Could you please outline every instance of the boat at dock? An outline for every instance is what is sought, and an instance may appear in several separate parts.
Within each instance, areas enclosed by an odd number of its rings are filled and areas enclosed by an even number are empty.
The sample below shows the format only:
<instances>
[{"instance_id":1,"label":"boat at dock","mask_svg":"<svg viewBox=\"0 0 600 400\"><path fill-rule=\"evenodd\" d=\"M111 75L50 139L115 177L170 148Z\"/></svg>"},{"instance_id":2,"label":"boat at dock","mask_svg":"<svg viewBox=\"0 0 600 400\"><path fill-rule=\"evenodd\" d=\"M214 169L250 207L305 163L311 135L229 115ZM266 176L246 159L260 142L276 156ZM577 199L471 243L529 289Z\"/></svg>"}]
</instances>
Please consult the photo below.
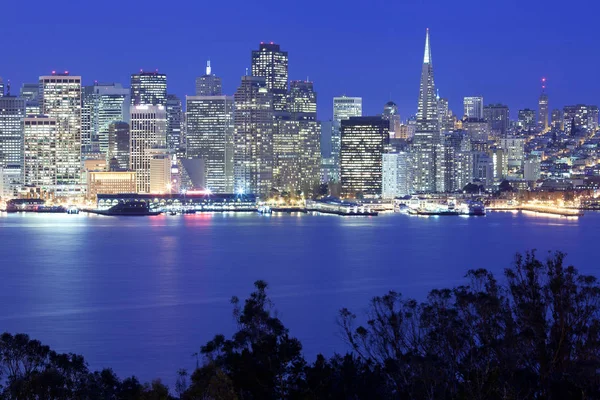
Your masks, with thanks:
<instances>
[{"instance_id":1,"label":"boat at dock","mask_svg":"<svg viewBox=\"0 0 600 400\"><path fill-rule=\"evenodd\" d=\"M87 212L101 215L112 216L154 216L159 215L163 211L151 210L147 202L141 201L131 201L117 204L113 206L106 210L87 210Z\"/></svg>"},{"instance_id":2,"label":"boat at dock","mask_svg":"<svg viewBox=\"0 0 600 400\"><path fill-rule=\"evenodd\" d=\"M345 201L332 197L328 197L320 200L306 200L306 211L323 214L330 214L342 216L377 216L379 213L364 205L353 202Z\"/></svg>"}]
</instances>

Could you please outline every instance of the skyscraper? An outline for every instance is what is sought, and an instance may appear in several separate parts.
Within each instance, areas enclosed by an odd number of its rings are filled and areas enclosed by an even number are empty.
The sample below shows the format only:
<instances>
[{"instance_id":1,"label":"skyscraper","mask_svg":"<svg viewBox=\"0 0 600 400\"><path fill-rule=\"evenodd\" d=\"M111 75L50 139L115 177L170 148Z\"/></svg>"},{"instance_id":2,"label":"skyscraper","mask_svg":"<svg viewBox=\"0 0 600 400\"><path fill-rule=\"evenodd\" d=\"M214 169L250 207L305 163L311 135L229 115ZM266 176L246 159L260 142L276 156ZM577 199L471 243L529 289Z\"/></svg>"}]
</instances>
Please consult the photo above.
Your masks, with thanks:
<instances>
[{"instance_id":1,"label":"skyscraper","mask_svg":"<svg viewBox=\"0 0 600 400\"><path fill-rule=\"evenodd\" d=\"M25 112L25 100L19 97L13 96L4 96L0 98L0 167L15 166L22 167L23 163L23 135Z\"/></svg>"},{"instance_id":2,"label":"skyscraper","mask_svg":"<svg viewBox=\"0 0 600 400\"><path fill-rule=\"evenodd\" d=\"M0 97L4 96L5 91L5 87L2 77L0 77Z\"/></svg>"},{"instance_id":3,"label":"skyscraper","mask_svg":"<svg viewBox=\"0 0 600 400\"><path fill-rule=\"evenodd\" d=\"M45 116L29 116L24 119L24 151L23 174L23 184L36 186L46 190L53 191L56 183L57 171L57 137L58 131L56 119Z\"/></svg>"},{"instance_id":4,"label":"skyscraper","mask_svg":"<svg viewBox=\"0 0 600 400\"><path fill-rule=\"evenodd\" d=\"M140 71L140 73L131 75L131 105L140 105L144 104L149 105L159 105L166 106L167 96L167 78L166 74L161 74L157 72L148 72Z\"/></svg>"},{"instance_id":5,"label":"skyscraper","mask_svg":"<svg viewBox=\"0 0 600 400\"><path fill-rule=\"evenodd\" d=\"M494 136L499 138L506 137L508 133L509 125L509 110L508 106L500 104L492 104L484 107L484 119L489 125L490 134Z\"/></svg>"},{"instance_id":6,"label":"skyscraper","mask_svg":"<svg viewBox=\"0 0 600 400\"><path fill-rule=\"evenodd\" d=\"M545 92L546 86L546 78L542 78L542 92L540 95L538 105L538 119L537 123L538 127L541 131L546 131L548 128L548 97Z\"/></svg>"},{"instance_id":7,"label":"skyscraper","mask_svg":"<svg viewBox=\"0 0 600 400\"><path fill-rule=\"evenodd\" d=\"M56 195L62 195L78 194L80 189L81 175L81 76L71 76L66 72L62 74L57 73L47 76L40 76L41 106L43 113L56 120Z\"/></svg>"},{"instance_id":8,"label":"skyscraper","mask_svg":"<svg viewBox=\"0 0 600 400\"><path fill-rule=\"evenodd\" d=\"M240 85L234 96L235 105L234 122L235 131L234 136L234 183L236 192L252 193L262 196L267 196L272 186L273 168L273 94L269 91L265 77L255 76L243 76Z\"/></svg>"},{"instance_id":9,"label":"skyscraper","mask_svg":"<svg viewBox=\"0 0 600 400\"><path fill-rule=\"evenodd\" d=\"M117 83L104 84L96 83L94 86L95 114L92 120L96 125L93 128L99 144L99 151L103 154L108 154L108 139L109 127L113 122L122 121L128 121L130 116L130 102L129 98L130 94L129 89L123 87Z\"/></svg>"},{"instance_id":10,"label":"skyscraper","mask_svg":"<svg viewBox=\"0 0 600 400\"><path fill-rule=\"evenodd\" d=\"M285 111L287 106L288 78L288 53L281 50L279 44L269 43L261 43L258 50L252 51L252 75L256 77L264 77L267 88L273 96L273 111Z\"/></svg>"},{"instance_id":11,"label":"skyscraper","mask_svg":"<svg viewBox=\"0 0 600 400\"><path fill-rule=\"evenodd\" d=\"M222 85L221 78L212 73L210 61L211 60L207 61L206 71L205 75L196 78L196 96L222 96Z\"/></svg>"},{"instance_id":12,"label":"skyscraper","mask_svg":"<svg viewBox=\"0 0 600 400\"><path fill-rule=\"evenodd\" d=\"M166 145L168 149L177 149L181 146L183 122L183 113L182 102L176 95L170 94L167 97L166 107L167 119L167 136Z\"/></svg>"},{"instance_id":13,"label":"skyscraper","mask_svg":"<svg viewBox=\"0 0 600 400\"><path fill-rule=\"evenodd\" d=\"M112 164L116 168L112 168L117 171L124 171L129 169L130 163L130 134L129 123L122 121L118 121L110 124L108 134L108 150L107 159L110 165L113 159L116 160L116 165Z\"/></svg>"},{"instance_id":14,"label":"skyscraper","mask_svg":"<svg viewBox=\"0 0 600 400\"><path fill-rule=\"evenodd\" d=\"M440 141L440 134L438 117L437 102L430 46L430 41L429 30L427 29L426 35L424 56L421 75L417 114L416 119L416 128L413 143L413 153L414 159L413 163L414 171L413 177L414 181L413 186L414 191L418 193L430 193L436 191L436 149Z\"/></svg>"},{"instance_id":15,"label":"skyscraper","mask_svg":"<svg viewBox=\"0 0 600 400\"><path fill-rule=\"evenodd\" d=\"M464 104L464 116L468 118L483 119L483 107L484 109L483 97L464 97L463 106Z\"/></svg>"},{"instance_id":16,"label":"skyscraper","mask_svg":"<svg viewBox=\"0 0 600 400\"><path fill-rule=\"evenodd\" d=\"M191 158L201 158L204 162L207 188L216 193L234 193L233 157L234 125L233 115L234 109L233 96L186 96L186 117L187 123L186 148L186 157Z\"/></svg>"},{"instance_id":17,"label":"skyscraper","mask_svg":"<svg viewBox=\"0 0 600 400\"><path fill-rule=\"evenodd\" d=\"M340 155L341 177L341 189L343 197L352 198L374 198L382 195L382 175L384 146L389 142L389 122L380 117L352 117L341 121L341 151Z\"/></svg>"},{"instance_id":18,"label":"skyscraper","mask_svg":"<svg viewBox=\"0 0 600 400\"><path fill-rule=\"evenodd\" d=\"M396 133L400 134L400 129L401 123L400 116L398 112L398 107L394 102L390 101L385 104L382 116L385 120L389 121L390 128L389 129L391 139L396 137Z\"/></svg>"},{"instance_id":19,"label":"skyscraper","mask_svg":"<svg viewBox=\"0 0 600 400\"><path fill-rule=\"evenodd\" d=\"M597 106L578 104L571 106L565 106L563 109L563 120L564 130L568 133L574 132L581 130L587 133L595 132L598 128L599 111Z\"/></svg>"},{"instance_id":20,"label":"skyscraper","mask_svg":"<svg viewBox=\"0 0 600 400\"><path fill-rule=\"evenodd\" d=\"M340 177L340 160L341 138L341 121L348 119L351 117L358 117L362 116L362 97L352 97L342 96L333 98L333 114L331 140L331 155L334 166L334 170L331 178L335 181L339 181Z\"/></svg>"},{"instance_id":21,"label":"skyscraper","mask_svg":"<svg viewBox=\"0 0 600 400\"><path fill-rule=\"evenodd\" d=\"M137 176L137 191L141 193L150 193L150 162L155 154L165 150L166 142L167 119L166 110L163 105L144 105L131 106L130 144L130 169L136 172Z\"/></svg>"}]
</instances>

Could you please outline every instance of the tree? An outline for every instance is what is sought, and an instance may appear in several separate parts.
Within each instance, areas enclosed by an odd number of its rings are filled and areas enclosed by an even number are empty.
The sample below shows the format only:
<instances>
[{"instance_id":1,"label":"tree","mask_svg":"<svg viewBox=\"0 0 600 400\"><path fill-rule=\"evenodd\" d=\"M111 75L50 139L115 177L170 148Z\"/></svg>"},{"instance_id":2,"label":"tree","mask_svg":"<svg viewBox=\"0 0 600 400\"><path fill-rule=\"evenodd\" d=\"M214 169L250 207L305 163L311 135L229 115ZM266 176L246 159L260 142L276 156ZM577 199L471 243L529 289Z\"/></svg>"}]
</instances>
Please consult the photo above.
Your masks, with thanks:
<instances>
[{"instance_id":1,"label":"tree","mask_svg":"<svg viewBox=\"0 0 600 400\"><path fill-rule=\"evenodd\" d=\"M470 194L476 194L480 192L481 186L473 183L469 183L463 187L463 192Z\"/></svg>"},{"instance_id":2,"label":"tree","mask_svg":"<svg viewBox=\"0 0 600 400\"><path fill-rule=\"evenodd\" d=\"M513 191L513 187L512 186L508 180L503 180L500 184L498 189L500 193L501 192L511 192Z\"/></svg>"},{"instance_id":3,"label":"tree","mask_svg":"<svg viewBox=\"0 0 600 400\"><path fill-rule=\"evenodd\" d=\"M221 393L228 393L229 398L274 399L287 398L301 382L305 362L301 354L302 347L298 340L290 336L288 330L276 316L271 302L266 293L267 285L265 281L257 281L255 285L256 289L245 302L242 308L238 297L231 299L234 306L233 314L239 329L230 340L219 334L200 349L206 360L205 365L193 374L190 391L203 396L209 396L209 387Z\"/></svg>"}]
</instances>

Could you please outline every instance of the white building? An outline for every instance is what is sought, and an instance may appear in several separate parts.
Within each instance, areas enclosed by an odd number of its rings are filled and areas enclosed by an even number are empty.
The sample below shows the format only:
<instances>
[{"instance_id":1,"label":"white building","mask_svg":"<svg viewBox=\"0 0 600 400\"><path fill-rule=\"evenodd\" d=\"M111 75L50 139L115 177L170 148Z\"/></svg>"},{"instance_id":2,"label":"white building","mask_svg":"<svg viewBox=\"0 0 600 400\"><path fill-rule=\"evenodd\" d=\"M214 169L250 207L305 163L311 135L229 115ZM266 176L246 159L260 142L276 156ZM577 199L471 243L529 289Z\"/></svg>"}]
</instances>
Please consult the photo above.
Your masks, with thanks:
<instances>
[{"instance_id":1,"label":"white building","mask_svg":"<svg viewBox=\"0 0 600 400\"><path fill-rule=\"evenodd\" d=\"M57 136L58 132L56 119L45 116L40 116L36 117L26 117L24 120L24 151L23 174L23 183L26 185L33 185L50 191L54 190L56 182L56 175L57 163L56 156Z\"/></svg>"},{"instance_id":2,"label":"white building","mask_svg":"<svg viewBox=\"0 0 600 400\"><path fill-rule=\"evenodd\" d=\"M410 184L411 180L410 175L409 154L406 152L401 152L397 153L383 153L382 170L382 199L392 199L396 197L401 197L410 194Z\"/></svg>"},{"instance_id":3,"label":"white building","mask_svg":"<svg viewBox=\"0 0 600 400\"><path fill-rule=\"evenodd\" d=\"M171 175L171 171L172 159L166 154L155 154L150 161L150 193L155 194L159 194L170 193L172 188Z\"/></svg>"},{"instance_id":4,"label":"white building","mask_svg":"<svg viewBox=\"0 0 600 400\"><path fill-rule=\"evenodd\" d=\"M158 149L164 149L166 145L166 137L167 119L165 106L160 105L137 105L131 107L130 144L130 170L137 172L137 190L141 193L150 193L150 162Z\"/></svg>"},{"instance_id":5,"label":"white building","mask_svg":"<svg viewBox=\"0 0 600 400\"><path fill-rule=\"evenodd\" d=\"M71 76L67 73L54 73L48 76L39 76L42 113L56 120L55 165L56 172L55 191L58 196L77 195L81 193L81 131L82 127L81 114L81 76Z\"/></svg>"},{"instance_id":6,"label":"white building","mask_svg":"<svg viewBox=\"0 0 600 400\"><path fill-rule=\"evenodd\" d=\"M541 165L539 157L528 157L524 162L524 181L536 181L540 179L541 175Z\"/></svg>"},{"instance_id":7,"label":"white building","mask_svg":"<svg viewBox=\"0 0 600 400\"><path fill-rule=\"evenodd\" d=\"M507 153L508 162L508 166L515 166L520 167L523 165L524 157L524 151L525 139L521 138L505 138L500 140L500 145L503 150Z\"/></svg>"},{"instance_id":8,"label":"white building","mask_svg":"<svg viewBox=\"0 0 600 400\"><path fill-rule=\"evenodd\" d=\"M479 96L474 97L464 97L463 106L464 104L464 116L468 118L483 119L483 107L484 109L483 101L483 97Z\"/></svg>"}]
</instances>

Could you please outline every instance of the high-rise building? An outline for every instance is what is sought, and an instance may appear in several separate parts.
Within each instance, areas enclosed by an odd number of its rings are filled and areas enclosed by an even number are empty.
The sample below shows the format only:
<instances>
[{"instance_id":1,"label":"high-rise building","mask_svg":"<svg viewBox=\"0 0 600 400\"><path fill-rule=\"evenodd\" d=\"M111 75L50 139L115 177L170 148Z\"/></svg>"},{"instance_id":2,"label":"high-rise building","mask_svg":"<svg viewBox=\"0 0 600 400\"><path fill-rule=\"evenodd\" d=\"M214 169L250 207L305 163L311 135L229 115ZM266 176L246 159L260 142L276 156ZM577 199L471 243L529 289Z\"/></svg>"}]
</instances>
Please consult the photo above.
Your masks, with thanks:
<instances>
[{"instance_id":1,"label":"high-rise building","mask_svg":"<svg viewBox=\"0 0 600 400\"><path fill-rule=\"evenodd\" d=\"M400 136L401 119L398 110L398 106L392 101L390 101L385 104L382 116L385 120L389 121L389 126L390 138L396 138L396 133Z\"/></svg>"},{"instance_id":2,"label":"high-rise building","mask_svg":"<svg viewBox=\"0 0 600 400\"><path fill-rule=\"evenodd\" d=\"M531 156L524 159L523 170L523 177L525 181L536 181L540 179L541 173L541 166L540 157Z\"/></svg>"},{"instance_id":3,"label":"high-rise building","mask_svg":"<svg viewBox=\"0 0 600 400\"><path fill-rule=\"evenodd\" d=\"M487 142L490 134L489 129L489 124L483 119L468 118L463 121L463 129L468 136L470 140L478 142Z\"/></svg>"},{"instance_id":4,"label":"high-rise building","mask_svg":"<svg viewBox=\"0 0 600 400\"><path fill-rule=\"evenodd\" d=\"M518 127L522 130L529 131L534 130L536 126L535 111L530 109L523 109L518 111L518 123L517 121Z\"/></svg>"},{"instance_id":5,"label":"high-rise building","mask_svg":"<svg viewBox=\"0 0 600 400\"><path fill-rule=\"evenodd\" d=\"M172 161L170 156L164 153L160 153L152 156L150 160L150 186L149 193L157 194L172 193L172 180L171 171Z\"/></svg>"},{"instance_id":6,"label":"high-rise building","mask_svg":"<svg viewBox=\"0 0 600 400\"><path fill-rule=\"evenodd\" d=\"M114 171L126 171L130 165L130 134L129 123L122 121L110 123L108 135L108 150L107 159L112 166L110 169ZM115 160L116 164L112 161Z\"/></svg>"},{"instance_id":7,"label":"high-rise building","mask_svg":"<svg viewBox=\"0 0 600 400\"><path fill-rule=\"evenodd\" d=\"M510 167L522 167L524 158L524 151L525 139L521 138L508 138L500 140L500 146L507 155L508 165Z\"/></svg>"},{"instance_id":8,"label":"high-rise building","mask_svg":"<svg viewBox=\"0 0 600 400\"><path fill-rule=\"evenodd\" d=\"M279 44L269 43L261 43L258 50L252 51L252 75L256 77L264 77L267 88L273 96L273 110L277 112L286 110L287 106L288 78L288 53L281 50Z\"/></svg>"},{"instance_id":9,"label":"high-rise building","mask_svg":"<svg viewBox=\"0 0 600 400\"><path fill-rule=\"evenodd\" d=\"M123 87L117 83L103 84L97 83L93 86L95 105L94 115L92 118L94 132L94 136L97 137L100 152L103 154L108 154L108 138L109 128L112 123L119 121L128 121L130 116L130 102L129 98L130 94L129 89Z\"/></svg>"},{"instance_id":10,"label":"high-rise building","mask_svg":"<svg viewBox=\"0 0 600 400\"><path fill-rule=\"evenodd\" d=\"M29 116L24 119L24 149L23 172L23 184L36 186L46 190L53 191L55 188L57 173L57 140L58 134L57 119L44 116Z\"/></svg>"},{"instance_id":11,"label":"high-rise building","mask_svg":"<svg viewBox=\"0 0 600 400\"><path fill-rule=\"evenodd\" d=\"M341 121L349 119L351 117L358 117L362 116L362 97L352 97L342 96L333 98L333 114L331 140L331 155L334 166L334 170L331 178L335 181L339 181L340 177L340 160L341 138Z\"/></svg>"},{"instance_id":12,"label":"high-rise building","mask_svg":"<svg viewBox=\"0 0 600 400\"><path fill-rule=\"evenodd\" d=\"M395 153L384 153L382 157L382 199L391 199L408 195L412 192L410 186L411 182L409 173L410 171L410 154L406 152L399 152Z\"/></svg>"},{"instance_id":13,"label":"high-rise building","mask_svg":"<svg viewBox=\"0 0 600 400\"><path fill-rule=\"evenodd\" d=\"M182 101L176 95L170 94L167 97L166 107L167 117L167 140L166 144L168 149L178 149L181 145L183 122L183 114Z\"/></svg>"},{"instance_id":14,"label":"high-rise building","mask_svg":"<svg viewBox=\"0 0 600 400\"><path fill-rule=\"evenodd\" d=\"M343 197L352 198L373 198L381 196L382 190L382 167L384 147L389 143L389 122L379 117L352 117L341 121L341 151L340 155L341 179L341 189Z\"/></svg>"},{"instance_id":15,"label":"high-rise building","mask_svg":"<svg viewBox=\"0 0 600 400\"><path fill-rule=\"evenodd\" d=\"M508 106L500 104L492 104L484 107L484 119L488 122L489 126L490 134L498 138L506 137L508 133L509 129L509 110Z\"/></svg>"},{"instance_id":16,"label":"high-rise building","mask_svg":"<svg viewBox=\"0 0 600 400\"><path fill-rule=\"evenodd\" d=\"M484 97L479 96L475 97L464 97L463 103L464 107L464 117L469 118L479 119L483 119L483 111L484 107L483 98Z\"/></svg>"},{"instance_id":17,"label":"high-rise building","mask_svg":"<svg viewBox=\"0 0 600 400\"><path fill-rule=\"evenodd\" d=\"M26 99L26 115L37 115L41 114L41 111L39 99L39 83L24 83L20 90L20 97Z\"/></svg>"},{"instance_id":18,"label":"high-rise building","mask_svg":"<svg viewBox=\"0 0 600 400\"><path fill-rule=\"evenodd\" d=\"M414 157L413 164L414 169L413 178L413 190L418 193L431 193L437 191L436 182L436 149L440 142L440 133L438 117L437 102L430 46L430 42L429 29L426 33L424 56L421 75L417 114L416 119L416 128L413 140L413 149L412 153Z\"/></svg>"},{"instance_id":19,"label":"high-rise building","mask_svg":"<svg viewBox=\"0 0 600 400\"><path fill-rule=\"evenodd\" d=\"M546 131L548 128L548 115L549 111L548 106L548 97L545 91L546 87L546 78L542 78L542 92L540 95L538 103L538 119L537 123L538 127L541 131Z\"/></svg>"},{"instance_id":20,"label":"high-rise building","mask_svg":"<svg viewBox=\"0 0 600 400\"><path fill-rule=\"evenodd\" d=\"M86 159L86 154L99 152L99 141L97 135L97 104L95 92L93 86L82 86L81 105L81 135L82 157Z\"/></svg>"},{"instance_id":21,"label":"high-rise building","mask_svg":"<svg viewBox=\"0 0 600 400\"><path fill-rule=\"evenodd\" d=\"M66 72L62 74L54 73L52 75L40 77L41 106L43 113L56 120L56 195L74 195L80 193L81 175L81 80L81 76L71 76Z\"/></svg>"},{"instance_id":22,"label":"high-rise building","mask_svg":"<svg viewBox=\"0 0 600 400\"><path fill-rule=\"evenodd\" d=\"M166 106L167 98L167 75L156 72L148 72L140 71L140 73L131 75L131 85L130 89L131 93L131 105L159 105Z\"/></svg>"},{"instance_id":23,"label":"high-rise building","mask_svg":"<svg viewBox=\"0 0 600 400\"><path fill-rule=\"evenodd\" d=\"M137 190L141 193L150 193L150 161L154 155L164 152L166 145L166 139L167 121L166 108L162 105L144 105L131 106L130 129L130 170L135 171L137 179Z\"/></svg>"},{"instance_id":24,"label":"high-rise building","mask_svg":"<svg viewBox=\"0 0 600 400\"><path fill-rule=\"evenodd\" d=\"M577 104L579 105L567 106L563 107L563 123L565 131L570 134L574 132L581 131L588 133L595 132L598 128L598 107L589 105Z\"/></svg>"},{"instance_id":25,"label":"high-rise building","mask_svg":"<svg viewBox=\"0 0 600 400\"><path fill-rule=\"evenodd\" d=\"M0 77L0 97L4 96L5 91L5 87L2 77Z\"/></svg>"},{"instance_id":26,"label":"high-rise building","mask_svg":"<svg viewBox=\"0 0 600 400\"><path fill-rule=\"evenodd\" d=\"M276 127L273 138L274 164L274 182L276 187L291 191L301 191L308 194L320 181L320 162L321 158L320 141L320 124L317 120L317 95L312 81L291 81L288 99L288 115L276 119Z\"/></svg>"},{"instance_id":27,"label":"high-rise building","mask_svg":"<svg viewBox=\"0 0 600 400\"><path fill-rule=\"evenodd\" d=\"M235 107L234 116L234 184L236 192L253 193L262 196L267 196L272 186L273 174L273 94L269 91L265 77L256 76L243 76L240 85L234 96Z\"/></svg>"},{"instance_id":28,"label":"high-rise building","mask_svg":"<svg viewBox=\"0 0 600 400\"><path fill-rule=\"evenodd\" d=\"M186 157L191 158L199 158L204 160L205 180L208 189L216 193L233 193L234 187L233 159L234 155L234 107L233 96L186 96L186 105L187 134L186 139Z\"/></svg>"},{"instance_id":29,"label":"high-rise building","mask_svg":"<svg viewBox=\"0 0 600 400\"><path fill-rule=\"evenodd\" d=\"M562 131L564 129L563 120L563 115L562 110L558 109L553 109L551 113L551 125L553 129Z\"/></svg>"},{"instance_id":30,"label":"high-rise building","mask_svg":"<svg viewBox=\"0 0 600 400\"><path fill-rule=\"evenodd\" d=\"M17 166L21 168L23 164L23 137L24 121L26 109L25 104L25 99L11 95L0 97L0 167L4 168L8 166Z\"/></svg>"},{"instance_id":31,"label":"high-rise building","mask_svg":"<svg viewBox=\"0 0 600 400\"><path fill-rule=\"evenodd\" d=\"M444 98L439 98L439 94L437 97L438 121L440 128L441 132L446 132L454 130L454 118L451 111L450 112L449 106L448 99Z\"/></svg>"},{"instance_id":32,"label":"high-rise building","mask_svg":"<svg viewBox=\"0 0 600 400\"><path fill-rule=\"evenodd\" d=\"M211 60L207 61L206 71L205 75L196 78L196 96L222 96L222 85L221 78L212 73L210 62Z\"/></svg>"}]
</instances>

